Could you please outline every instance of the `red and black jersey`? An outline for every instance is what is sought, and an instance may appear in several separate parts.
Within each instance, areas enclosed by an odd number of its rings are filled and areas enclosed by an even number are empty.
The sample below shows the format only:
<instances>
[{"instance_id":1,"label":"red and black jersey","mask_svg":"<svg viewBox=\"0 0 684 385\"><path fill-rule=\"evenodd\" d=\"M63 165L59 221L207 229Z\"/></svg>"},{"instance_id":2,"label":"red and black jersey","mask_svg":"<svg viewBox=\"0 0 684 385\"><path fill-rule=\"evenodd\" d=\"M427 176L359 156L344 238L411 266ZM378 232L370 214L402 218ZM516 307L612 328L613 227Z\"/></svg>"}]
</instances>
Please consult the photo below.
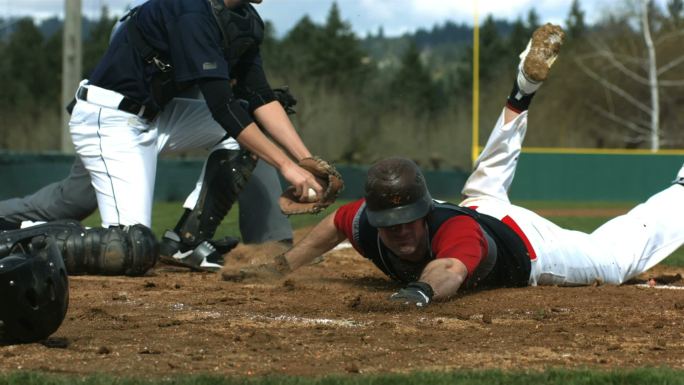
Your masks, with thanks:
<instances>
[{"instance_id":1,"label":"red and black jersey","mask_svg":"<svg viewBox=\"0 0 684 385\"><path fill-rule=\"evenodd\" d=\"M455 258L464 263L469 272L464 287L524 286L528 284L531 266L529 253L524 243L512 228L496 218L453 204L435 202L435 207L426 218L429 246L425 257L419 262L404 261L392 253L381 241L377 229L371 226L367 219L365 201L362 199L343 206L337 211L334 222L338 230L343 232L357 251L370 260L381 270L393 279L404 282L417 281L428 262L440 258Z\"/></svg>"}]
</instances>

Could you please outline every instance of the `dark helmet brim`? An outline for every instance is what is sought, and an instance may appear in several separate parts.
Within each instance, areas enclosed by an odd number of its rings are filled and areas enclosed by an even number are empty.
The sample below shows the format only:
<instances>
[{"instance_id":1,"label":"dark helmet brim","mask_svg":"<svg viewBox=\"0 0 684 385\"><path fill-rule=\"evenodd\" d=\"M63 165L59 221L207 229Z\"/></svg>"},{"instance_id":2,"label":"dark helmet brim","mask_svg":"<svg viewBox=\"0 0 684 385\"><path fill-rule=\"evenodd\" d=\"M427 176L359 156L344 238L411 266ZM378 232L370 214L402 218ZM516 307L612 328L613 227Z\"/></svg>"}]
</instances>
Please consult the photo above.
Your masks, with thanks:
<instances>
[{"instance_id":1,"label":"dark helmet brim","mask_svg":"<svg viewBox=\"0 0 684 385\"><path fill-rule=\"evenodd\" d=\"M371 226L378 228L395 226L396 225L408 223L427 216L432 209L434 204L432 199L429 194L424 197L412 203L407 205L390 208L383 210L374 211L367 208L367 217Z\"/></svg>"}]
</instances>

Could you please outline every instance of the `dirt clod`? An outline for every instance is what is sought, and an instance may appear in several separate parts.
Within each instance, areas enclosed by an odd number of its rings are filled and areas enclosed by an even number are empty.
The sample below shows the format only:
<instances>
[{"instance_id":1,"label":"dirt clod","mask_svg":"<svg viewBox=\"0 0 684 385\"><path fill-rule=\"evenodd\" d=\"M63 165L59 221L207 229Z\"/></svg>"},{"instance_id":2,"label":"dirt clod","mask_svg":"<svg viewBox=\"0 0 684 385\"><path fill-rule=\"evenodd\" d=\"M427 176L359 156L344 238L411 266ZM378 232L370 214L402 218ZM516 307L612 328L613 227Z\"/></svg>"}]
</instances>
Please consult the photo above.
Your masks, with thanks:
<instances>
[{"instance_id":1,"label":"dirt clod","mask_svg":"<svg viewBox=\"0 0 684 385\"><path fill-rule=\"evenodd\" d=\"M106 355L111 353L111 350L106 346L102 346L98 348L97 353L98 354L102 355Z\"/></svg>"}]
</instances>

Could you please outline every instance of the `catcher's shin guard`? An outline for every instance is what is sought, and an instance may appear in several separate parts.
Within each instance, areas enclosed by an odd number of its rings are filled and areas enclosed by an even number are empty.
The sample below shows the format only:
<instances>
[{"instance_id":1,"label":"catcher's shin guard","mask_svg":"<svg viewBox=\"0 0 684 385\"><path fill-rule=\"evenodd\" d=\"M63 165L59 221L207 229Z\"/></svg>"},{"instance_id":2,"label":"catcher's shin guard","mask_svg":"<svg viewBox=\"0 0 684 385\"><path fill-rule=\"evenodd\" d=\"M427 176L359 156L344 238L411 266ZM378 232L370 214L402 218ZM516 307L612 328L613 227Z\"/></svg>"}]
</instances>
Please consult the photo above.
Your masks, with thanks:
<instances>
[{"instance_id":1,"label":"catcher's shin guard","mask_svg":"<svg viewBox=\"0 0 684 385\"><path fill-rule=\"evenodd\" d=\"M229 150L221 149L213 152L208 159L200 193L194 208L184 214L173 231L167 231L162 238L161 247L162 260L169 263L185 266L200 270L217 270L221 268L220 254L230 249L236 245L237 241L233 238L217 241L211 241L217 228L232 206L247 183L256 164L257 160L247 150Z\"/></svg>"},{"instance_id":2,"label":"catcher's shin guard","mask_svg":"<svg viewBox=\"0 0 684 385\"><path fill-rule=\"evenodd\" d=\"M98 275L119 275L138 276L143 274L156 264L159 254L159 248L157 240L150 229L142 225L136 225L123 228L118 227L85 229L76 221L65 220L46 223L24 229L3 232L0 238L0 255L4 255L10 250L17 239L46 235L52 235L55 239L60 250L69 275L91 274Z\"/></svg>"}]
</instances>

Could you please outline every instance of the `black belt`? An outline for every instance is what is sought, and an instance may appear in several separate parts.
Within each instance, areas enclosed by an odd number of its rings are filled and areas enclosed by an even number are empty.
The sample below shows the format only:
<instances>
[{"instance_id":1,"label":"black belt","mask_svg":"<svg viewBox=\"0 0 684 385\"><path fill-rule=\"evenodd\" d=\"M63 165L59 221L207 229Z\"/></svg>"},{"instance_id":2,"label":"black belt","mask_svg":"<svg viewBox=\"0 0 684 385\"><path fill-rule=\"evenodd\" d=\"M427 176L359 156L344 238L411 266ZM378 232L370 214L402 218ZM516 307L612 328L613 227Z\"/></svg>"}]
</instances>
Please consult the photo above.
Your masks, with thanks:
<instances>
[{"instance_id":1,"label":"black belt","mask_svg":"<svg viewBox=\"0 0 684 385\"><path fill-rule=\"evenodd\" d=\"M143 104L135 101L123 95L123 98L119 104L115 108L121 111L127 112L138 116L151 122L157 115L159 111L156 107ZM78 99L88 101L88 88L82 86L78 88L76 95Z\"/></svg>"}]
</instances>

